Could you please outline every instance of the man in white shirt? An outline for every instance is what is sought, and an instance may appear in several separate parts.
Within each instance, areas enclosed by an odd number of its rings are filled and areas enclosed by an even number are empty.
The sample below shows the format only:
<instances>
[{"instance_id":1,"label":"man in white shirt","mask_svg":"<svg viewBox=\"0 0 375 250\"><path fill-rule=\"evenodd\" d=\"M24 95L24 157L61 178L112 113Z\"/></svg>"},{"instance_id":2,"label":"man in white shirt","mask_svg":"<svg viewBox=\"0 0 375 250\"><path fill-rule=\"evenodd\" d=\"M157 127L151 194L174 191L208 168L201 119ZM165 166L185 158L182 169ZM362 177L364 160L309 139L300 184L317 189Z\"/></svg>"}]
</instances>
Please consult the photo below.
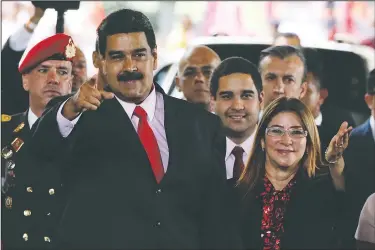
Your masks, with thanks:
<instances>
[{"instance_id":1,"label":"man in white shirt","mask_svg":"<svg viewBox=\"0 0 375 250\"><path fill-rule=\"evenodd\" d=\"M226 137L226 154L225 158L226 166L226 171L228 182L235 183L240 176L250 156L259 115L260 105L262 101L262 85L261 78L256 66L246 59L239 57L231 57L222 61L216 69L213 74L210 87L212 100L214 104L214 112L220 117L223 124Z\"/></svg>"},{"instance_id":2,"label":"man in white shirt","mask_svg":"<svg viewBox=\"0 0 375 250\"><path fill-rule=\"evenodd\" d=\"M232 249L237 247L229 244L232 232L228 225L224 158L225 138L221 131L220 118L190 103L166 95L160 86L153 82L153 70L157 68L158 56L155 34L149 19L141 12L128 9L121 9L108 15L98 27L99 50L102 57L101 65L107 86L102 90L98 90L94 80L84 83L73 96L53 99L35 127L32 140L33 150L36 157L60 160L63 164L60 169L64 175L64 188L67 200L59 230L59 249L219 249Z\"/></svg>"},{"instance_id":3,"label":"man in white shirt","mask_svg":"<svg viewBox=\"0 0 375 250\"><path fill-rule=\"evenodd\" d=\"M37 120L42 114L47 104L53 97L66 95L71 92L72 80L72 60L75 54L75 49L71 37L63 34L57 34L42 41L33 47L24 58L19 67L19 73L22 74L23 86L28 93L30 106L28 110L22 113L10 116L2 114L2 159L2 225L3 230L2 238L5 249L45 249L51 244L62 207L61 183L59 173L52 170L56 167L54 162L43 159L36 160L31 153L30 141L32 134L31 129Z\"/></svg>"}]
</instances>

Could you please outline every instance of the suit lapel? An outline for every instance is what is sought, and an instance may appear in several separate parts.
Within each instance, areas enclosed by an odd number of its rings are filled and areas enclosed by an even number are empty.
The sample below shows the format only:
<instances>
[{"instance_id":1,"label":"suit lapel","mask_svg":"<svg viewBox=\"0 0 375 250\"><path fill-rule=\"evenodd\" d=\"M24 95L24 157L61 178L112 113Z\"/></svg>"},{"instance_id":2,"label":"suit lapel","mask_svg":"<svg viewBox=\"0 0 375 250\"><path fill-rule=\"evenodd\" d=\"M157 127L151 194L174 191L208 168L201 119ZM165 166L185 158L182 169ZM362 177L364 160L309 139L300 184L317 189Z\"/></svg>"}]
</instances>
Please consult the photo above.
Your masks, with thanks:
<instances>
[{"instance_id":1,"label":"suit lapel","mask_svg":"<svg viewBox=\"0 0 375 250\"><path fill-rule=\"evenodd\" d=\"M126 155L130 155L141 160L143 164L147 162L149 164L147 159L147 155L141 143L137 133L131 121L121 105L115 98L102 102L101 108L97 111L101 114L95 117L97 124L97 130L101 131L101 136L106 137L103 141L106 141L110 144L106 147L119 147L117 149L123 156L126 150ZM93 115L95 114L93 111Z\"/></svg>"},{"instance_id":2,"label":"suit lapel","mask_svg":"<svg viewBox=\"0 0 375 250\"><path fill-rule=\"evenodd\" d=\"M179 152L181 136L178 135L181 133L179 120L178 115L178 108L174 104L172 98L162 93L164 101L164 115L165 113L164 122L164 127L166 135L169 153L169 156L167 172L162 181L164 181L170 176L173 171L174 165L179 165L175 163L177 162Z\"/></svg>"}]
</instances>

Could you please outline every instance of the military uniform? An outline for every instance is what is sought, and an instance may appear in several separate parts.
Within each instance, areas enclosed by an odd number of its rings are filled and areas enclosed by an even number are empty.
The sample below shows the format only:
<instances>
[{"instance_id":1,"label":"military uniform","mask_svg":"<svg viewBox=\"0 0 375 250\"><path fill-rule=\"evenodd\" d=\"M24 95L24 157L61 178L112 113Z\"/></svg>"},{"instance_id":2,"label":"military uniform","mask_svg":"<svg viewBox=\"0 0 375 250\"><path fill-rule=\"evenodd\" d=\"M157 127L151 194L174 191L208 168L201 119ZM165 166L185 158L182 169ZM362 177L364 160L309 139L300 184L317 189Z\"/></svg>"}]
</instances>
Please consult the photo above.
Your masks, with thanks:
<instances>
[{"instance_id":1,"label":"military uniform","mask_svg":"<svg viewBox=\"0 0 375 250\"><path fill-rule=\"evenodd\" d=\"M61 183L60 176L56 170L56 164L46 161L36 160L30 153L28 141L31 139L31 133L27 119L28 112L23 113L11 116L2 115L2 226L2 239L5 250L17 248L18 249L47 249L52 247L56 229L61 214L63 198L61 192L62 186L55 183Z\"/></svg>"},{"instance_id":2,"label":"military uniform","mask_svg":"<svg viewBox=\"0 0 375 250\"><path fill-rule=\"evenodd\" d=\"M32 153L30 142L32 135L29 120L30 114L30 123L34 122L31 117L37 119L30 109L26 112L10 116L2 114L2 135L1 146L2 176L2 242L4 250L17 249L36 249L40 250L53 248L56 238L56 234L64 203L64 199L60 173L58 165L62 163L46 159L36 158ZM42 62L49 60L64 60L71 61L75 55L75 48L71 37L64 34L57 34L41 41L32 48L21 61L18 69L21 74L27 74Z\"/></svg>"}]
</instances>

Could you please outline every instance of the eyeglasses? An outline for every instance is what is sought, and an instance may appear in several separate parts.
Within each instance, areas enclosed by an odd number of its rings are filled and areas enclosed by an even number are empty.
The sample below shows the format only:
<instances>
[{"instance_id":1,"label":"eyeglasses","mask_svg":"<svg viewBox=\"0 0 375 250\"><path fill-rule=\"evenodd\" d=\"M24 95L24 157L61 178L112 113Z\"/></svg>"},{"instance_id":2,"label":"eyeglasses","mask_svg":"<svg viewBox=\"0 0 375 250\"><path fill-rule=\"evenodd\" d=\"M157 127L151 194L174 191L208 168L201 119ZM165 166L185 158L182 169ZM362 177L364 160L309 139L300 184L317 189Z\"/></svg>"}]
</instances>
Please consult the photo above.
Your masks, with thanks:
<instances>
[{"instance_id":1,"label":"eyeglasses","mask_svg":"<svg viewBox=\"0 0 375 250\"><path fill-rule=\"evenodd\" d=\"M286 129L279 127L269 127L267 128L266 129L266 134L273 137L282 137L287 132L290 137L293 138L303 138L307 136L308 132L300 128L294 128Z\"/></svg>"}]
</instances>

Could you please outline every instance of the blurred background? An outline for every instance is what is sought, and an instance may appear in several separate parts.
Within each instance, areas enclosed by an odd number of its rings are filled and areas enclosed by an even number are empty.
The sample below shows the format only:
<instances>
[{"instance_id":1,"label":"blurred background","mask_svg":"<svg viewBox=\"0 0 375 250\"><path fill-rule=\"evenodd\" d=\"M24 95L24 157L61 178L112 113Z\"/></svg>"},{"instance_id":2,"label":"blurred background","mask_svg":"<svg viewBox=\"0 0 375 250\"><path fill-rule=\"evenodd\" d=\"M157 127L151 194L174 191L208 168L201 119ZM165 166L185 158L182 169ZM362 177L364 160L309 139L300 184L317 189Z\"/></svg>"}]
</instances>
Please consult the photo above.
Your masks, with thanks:
<instances>
[{"instance_id":1,"label":"blurred background","mask_svg":"<svg viewBox=\"0 0 375 250\"><path fill-rule=\"evenodd\" d=\"M118 9L126 7L142 11L150 18L156 32L159 51L160 65L182 53L181 51L191 39L201 36L218 34L222 35L259 37L272 39L276 31L283 32L293 32L299 35L302 41L317 42L333 39L338 36L351 42L357 43L375 36L374 25L374 1L302 1L298 2L286 1L240 1L236 2L210 1L125 1L118 2L95 1L82 1L78 10L68 10L65 15L65 33L71 35L76 44L81 48L87 59L88 76L96 73L91 59L91 55L95 45L95 31L97 26L106 15ZM10 35L27 21L33 13L34 9L30 1L2 1L2 46ZM55 33L55 29L57 13L54 9L47 9L43 17L35 30L28 47L35 45L38 41Z\"/></svg>"}]
</instances>

